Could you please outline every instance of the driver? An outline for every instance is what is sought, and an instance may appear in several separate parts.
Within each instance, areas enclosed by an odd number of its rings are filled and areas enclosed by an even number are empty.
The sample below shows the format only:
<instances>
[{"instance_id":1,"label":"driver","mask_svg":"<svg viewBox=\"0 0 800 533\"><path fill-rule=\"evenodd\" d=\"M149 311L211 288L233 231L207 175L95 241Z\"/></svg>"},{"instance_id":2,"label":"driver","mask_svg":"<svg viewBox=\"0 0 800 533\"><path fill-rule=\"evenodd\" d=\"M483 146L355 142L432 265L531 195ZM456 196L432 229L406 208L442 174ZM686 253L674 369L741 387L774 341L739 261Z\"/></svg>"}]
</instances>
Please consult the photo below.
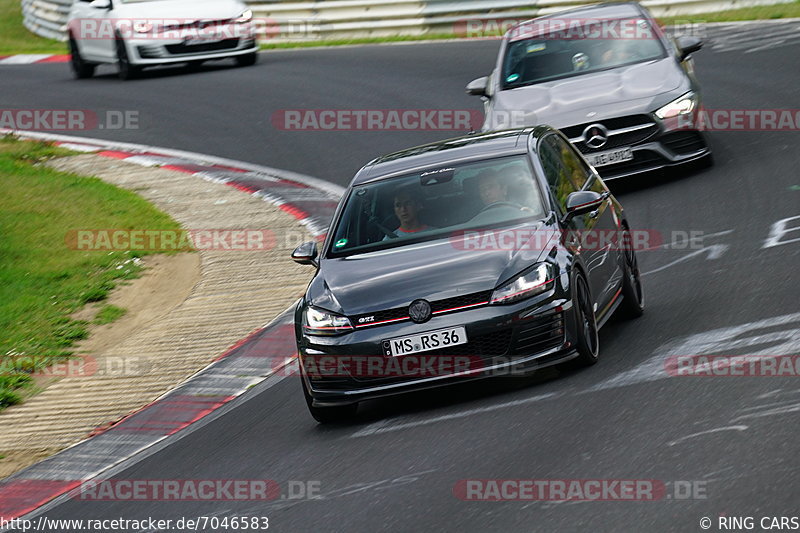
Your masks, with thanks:
<instances>
[{"instance_id":1,"label":"driver","mask_svg":"<svg viewBox=\"0 0 800 533\"><path fill-rule=\"evenodd\" d=\"M508 201L508 189L507 185L496 170L492 169L487 169L478 174L479 194L484 206L488 206L495 203Z\"/></svg>"},{"instance_id":2,"label":"driver","mask_svg":"<svg viewBox=\"0 0 800 533\"><path fill-rule=\"evenodd\" d=\"M483 206L479 213L492 207L506 205L524 211L534 211L526 205L525 195L512 197L509 190L509 184L513 184L522 179L529 178L522 167L516 164L511 164L498 169L486 169L478 174L478 191Z\"/></svg>"},{"instance_id":3,"label":"driver","mask_svg":"<svg viewBox=\"0 0 800 533\"><path fill-rule=\"evenodd\" d=\"M618 39L610 42L609 47L602 56L602 62L607 65L614 65L627 63L637 59L638 55L636 48L636 43L629 40L624 40Z\"/></svg>"}]
</instances>

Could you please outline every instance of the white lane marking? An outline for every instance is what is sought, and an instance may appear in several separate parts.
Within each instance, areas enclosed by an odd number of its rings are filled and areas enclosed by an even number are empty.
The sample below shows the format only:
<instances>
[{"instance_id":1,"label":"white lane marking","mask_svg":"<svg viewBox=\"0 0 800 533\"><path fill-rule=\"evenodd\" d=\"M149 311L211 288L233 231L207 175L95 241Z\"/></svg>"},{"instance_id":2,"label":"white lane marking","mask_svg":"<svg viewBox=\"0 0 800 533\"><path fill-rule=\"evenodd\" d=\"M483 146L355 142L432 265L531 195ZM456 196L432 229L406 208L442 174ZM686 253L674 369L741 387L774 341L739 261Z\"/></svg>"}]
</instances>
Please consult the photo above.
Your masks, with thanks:
<instances>
[{"instance_id":1,"label":"white lane marking","mask_svg":"<svg viewBox=\"0 0 800 533\"><path fill-rule=\"evenodd\" d=\"M800 411L800 402L796 403L792 403L778 407L761 411L738 416L733 419L734 422L744 420L792 413Z\"/></svg>"},{"instance_id":2,"label":"white lane marking","mask_svg":"<svg viewBox=\"0 0 800 533\"><path fill-rule=\"evenodd\" d=\"M794 313L695 334L659 347L652 356L632 369L616 375L582 391L566 391L559 393L548 393L532 397L420 420L396 423L396 420L388 419L381 420L351 434L350 439L392 432L471 416L540 401L577 394L583 394L671 378L665 366L671 356L709 354L762 345L760 349L751 351L748 355L777 356L791 354L800 351L800 313ZM760 329L791 325L785 330L760 333ZM790 412L783 408L779 413L777 409L762 416Z\"/></svg>"},{"instance_id":3,"label":"white lane marking","mask_svg":"<svg viewBox=\"0 0 800 533\"><path fill-rule=\"evenodd\" d=\"M771 227L769 235L762 246L762 249L788 244L796 242L800 242L800 238L797 238L781 241L781 238L785 235L789 233L800 231L800 226L787 227L788 222L796 220L800 221L800 215L777 220Z\"/></svg>"},{"instance_id":4,"label":"white lane marking","mask_svg":"<svg viewBox=\"0 0 800 533\"><path fill-rule=\"evenodd\" d=\"M667 264L650 271L640 274L643 276L659 272L701 254L708 253L706 260L713 260L718 259L726 252L729 247L727 244L718 244L714 245L709 245L697 250L695 250L682 257ZM679 245L684 248L687 244L687 239L681 239L680 241L676 240L663 244L658 248L670 249ZM730 229L706 235L702 235L699 240L703 242L708 239L732 233L736 230ZM697 241L693 237L690 241Z\"/></svg>"},{"instance_id":5,"label":"white lane marking","mask_svg":"<svg viewBox=\"0 0 800 533\"><path fill-rule=\"evenodd\" d=\"M763 42L768 39L779 38L792 37L797 35L798 25L787 25L781 28L770 29L769 35L765 35L759 32L744 32L725 37L718 37L713 39L713 45L721 44L726 45L730 44L735 45L743 45L739 48L746 48L749 44L754 43Z\"/></svg>"},{"instance_id":6,"label":"white lane marking","mask_svg":"<svg viewBox=\"0 0 800 533\"><path fill-rule=\"evenodd\" d=\"M743 348L771 344L750 352L746 355L778 356L795 354L800 350L800 313L794 313L728 327L725 327L691 335L675 342L664 345L655 351L653 356L631 369L606 380L590 388L587 392L637 384L671 377L665 367L667 360L672 356L707 355ZM760 329L787 326L783 331L760 333Z\"/></svg>"},{"instance_id":7,"label":"white lane marking","mask_svg":"<svg viewBox=\"0 0 800 533\"><path fill-rule=\"evenodd\" d=\"M134 155L124 159L125 162L135 164L146 167L156 167L164 164L163 158L155 158L150 156L138 155Z\"/></svg>"},{"instance_id":8,"label":"white lane marking","mask_svg":"<svg viewBox=\"0 0 800 533\"><path fill-rule=\"evenodd\" d=\"M100 149L98 147L84 144L80 143L61 143L60 147L74 151L90 153L91 152L96 152Z\"/></svg>"},{"instance_id":9,"label":"white lane marking","mask_svg":"<svg viewBox=\"0 0 800 533\"><path fill-rule=\"evenodd\" d=\"M4 59L0 59L0 65L20 65L36 63L36 62L50 57L54 54L22 54L8 57Z\"/></svg>"},{"instance_id":10,"label":"white lane marking","mask_svg":"<svg viewBox=\"0 0 800 533\"><path fill-rule=\"evenodd\" d=\"M350 439L403 430L408 428L415 427L468 417L473 415L480 414L527 404L543 400L556 398L565 395L562 393L547 393L527 398L484 407L471 409L441 416L397 424L393 424L392 419L386 419L372 424L350 435Z\"/></svg>"},{"instance_id":11,"label":"white lane marking","mask_svg":"<svg viewBox=\"0 0 800 533\"><path fill-rule=\"evenodd\" d=\"M745 53L751 53L768 49L776 47L785 44L793 44L793 42L787 43L787 39L779 39L772 41L768 40L762 42L766 43L757 47L748 49L743 52Z\"/></svg>"},{"instance_id":12,"label":"white lane marking","mask_svg":"<svg viewBox=\"0 0 800 533\"><path fill-rule=\"evenodd\" d=\"M696 437L727 431L745 431L750 428L745 425L731 425L733 426L728 426L716 428L695 433L687 435L666 444L671 447Z\"/></svg>"},{"instance_id":13,"label":"white lane marking","mask_svg":"<svg viewBox=\"0 0 800 533\"><path fill-rule=\"evenodd\" d=\"M725 244L716 244L714 245L710 245L698 250L691 252L680 258L655 269L641 274L643 276L653 274L661 271L688 260L698 255L707 254L706 260L714 260L718 259L729 249L729 245Z\"/></svg>"},{"instance_id":14,"label":"white lane marking","mask_svg":"<svg viewBox=\"0 0 800 533\"><path fill-rule=\"evenodd\" d=\"M730 229L708 234L703 234L698 237L700 241L732 233L736 230ZM683 238L683 237L679 240L677 239L672 241L672 242L661 245L662 248L671 249L671 247L677 245L686 246L687 240L696 240L692 237Z\"/></svg>"}]
</instances>

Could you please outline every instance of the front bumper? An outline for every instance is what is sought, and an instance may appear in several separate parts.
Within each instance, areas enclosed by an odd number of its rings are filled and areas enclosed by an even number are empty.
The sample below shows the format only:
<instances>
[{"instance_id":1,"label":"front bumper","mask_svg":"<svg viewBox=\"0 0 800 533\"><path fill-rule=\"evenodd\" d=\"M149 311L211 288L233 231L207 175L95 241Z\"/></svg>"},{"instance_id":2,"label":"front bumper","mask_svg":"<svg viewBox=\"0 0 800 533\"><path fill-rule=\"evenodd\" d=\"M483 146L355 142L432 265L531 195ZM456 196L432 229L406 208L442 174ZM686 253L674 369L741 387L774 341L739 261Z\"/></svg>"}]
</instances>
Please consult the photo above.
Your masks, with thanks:
<instances>
[{"instance_id":1,"label":"front bumper","mask_svg":"<svg viewBox=\"0 0 800 533\"><path fill-rule=\"evenodd\" d=\"M176 39L168 40L155 40L151 39L126 41L128 52L131 63L142 66L189 62L187 61L222 59L255 53L260 49L254 36L253 38L238 38L226 39L198 44L187 44L185 40Z\"/></svg>"},{"instance_id":2,"label":"front bumper","mask_svg":"<svg viewBox=\"0 0 800 533\"><path fill-rule=\"evenodd\" d=\"M669 122L660 119L652 114L642 114L603 119L595 122L566 127L562 129L576 148L585 156L630 146L634 159L613 164L595 167L603 179L616 179L692 162L710 155L710 149L704 133L696 128L694 120L681 123L674 119ZM586 131L597 125L606 130L608 142L601 147L592 147L587 144Z\"/></svg>"},{"instance_id":3,"label":"front bumper","mask_svg":"<svg viewBox=\"0 0 800 533\"><path fill-rule=\"evenodd\" d=\"M711 153L703 132L695 130L683 130L685 131L667 133L652 141L632 146L632 151L634 156L632 160L610 165L598 167L597 171L604 180L623 178L674 166L678 166L702 159Z\"/></svg>"},{"instance_id":4,"label":"front bumper","mask_svg":"<svg viewBox=\"0 0 800 533\"><path fill-rule=\"evenodd\" d=\"M575 357L575 327L571 301L563 297L563 291L557 296L555 290L533 299L506 306L485 306L435 317L422 325L409 321L360 329L344 335L335 337L306 336L296 324L302 378L316 407L350 404L365 400L490 377L526 374L538 369L564 362ZM384 340L457 326L465 326L468 344L392 358L383 354L382 344ZM440 363L433 372L409 373L402 366L409 359ZM324 359L348 362L333 372L319 372L319 362ZM377 361L378 373L363 373L353 364L355 360Z\"/></svg>"}]
</instances>

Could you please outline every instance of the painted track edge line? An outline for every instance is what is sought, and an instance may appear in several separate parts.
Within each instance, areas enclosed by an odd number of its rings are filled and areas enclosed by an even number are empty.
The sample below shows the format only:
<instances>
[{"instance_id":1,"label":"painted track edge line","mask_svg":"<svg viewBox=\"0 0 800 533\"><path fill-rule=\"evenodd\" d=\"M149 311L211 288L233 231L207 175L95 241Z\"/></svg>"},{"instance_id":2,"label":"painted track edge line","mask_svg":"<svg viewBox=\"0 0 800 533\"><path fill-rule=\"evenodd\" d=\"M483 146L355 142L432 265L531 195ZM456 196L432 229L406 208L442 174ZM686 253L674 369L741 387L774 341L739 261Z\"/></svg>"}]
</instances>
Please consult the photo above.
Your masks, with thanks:
<instances>
[{"instance_id":1,"label":"painted track edge line","mask_svg":"<svg viewBox=\"0 0 800 533\"><path fill-rule=\"evenodd\" d=\"M276 177L299 183L323 190L333 195L338 199L344 192L345 188L322 179L295 172L247 162L205 154L177 149L134 143L111 141L101 139L57 134L0 128L0 135L12 135L29 139L82 144L96 144L113 149L126 150L137 152L154 152L167 156L200 161L217 165L237 167L250 171L274 175Z\"/></svg>"}]
</instances>

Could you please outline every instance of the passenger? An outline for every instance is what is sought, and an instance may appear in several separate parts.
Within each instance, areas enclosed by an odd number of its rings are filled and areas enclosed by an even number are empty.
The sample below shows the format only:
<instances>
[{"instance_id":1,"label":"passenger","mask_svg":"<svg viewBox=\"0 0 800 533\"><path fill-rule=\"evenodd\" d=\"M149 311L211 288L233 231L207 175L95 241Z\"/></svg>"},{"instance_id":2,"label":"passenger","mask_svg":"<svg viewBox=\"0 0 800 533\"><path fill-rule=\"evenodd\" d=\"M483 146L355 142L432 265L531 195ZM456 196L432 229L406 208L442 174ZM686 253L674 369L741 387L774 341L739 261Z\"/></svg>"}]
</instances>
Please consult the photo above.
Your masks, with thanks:
<instances>
[{"instance_id":1,"label":"passenger","mask_svg":"<svg viewBox=\"0 0 800 533\"><path fill-rule=\"evenodd\" d=\"M404 236L431 229L433 228L421 222L419 218L419 214L422 209L422 203L412 191L406 188L402 188L395 192L393 204L394 214L400 222L400 226L392 233L397 236ZM387 235L384 240L392 238Z\"/></svg>"}]
</instances>

